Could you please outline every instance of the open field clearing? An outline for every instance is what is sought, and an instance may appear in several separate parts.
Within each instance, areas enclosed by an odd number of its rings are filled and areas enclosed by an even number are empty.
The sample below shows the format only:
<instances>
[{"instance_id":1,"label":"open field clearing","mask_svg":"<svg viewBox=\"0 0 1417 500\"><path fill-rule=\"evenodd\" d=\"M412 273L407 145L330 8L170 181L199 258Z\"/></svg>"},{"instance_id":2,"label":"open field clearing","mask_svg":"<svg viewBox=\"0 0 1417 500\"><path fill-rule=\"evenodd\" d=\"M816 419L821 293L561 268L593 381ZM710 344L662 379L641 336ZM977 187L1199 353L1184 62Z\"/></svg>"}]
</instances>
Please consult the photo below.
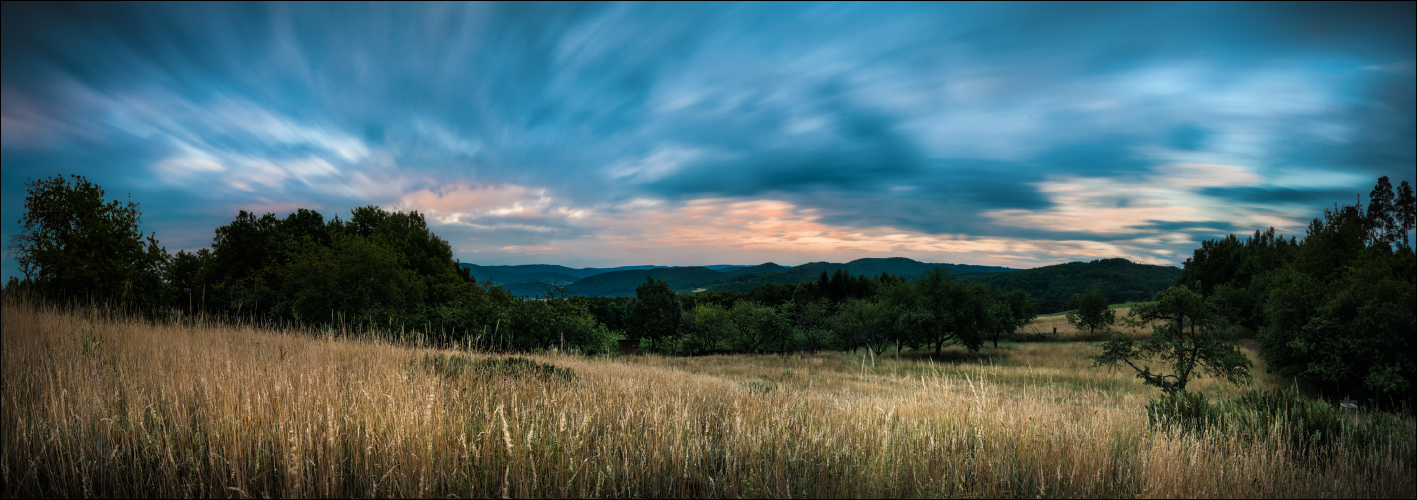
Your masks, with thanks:
<instances>
[{"instance_id":1,"label":"open field clearing","mask_svg":"<svg viewBox=\"0 0 1417 500\"><path fill-rule=\"evenodd\" d=\"M1082 340L1103 340L1107 335L1101 332L1091 333L1068 322L1064 312L1038 316L1032 323L1014 332L1020 334L1030 334L1051 333L1055 327L1058 335L1049 340L1073 341ZM1116 313L1117 322L1112 328L1114 332L1119 332L1132 337L1138 337L1150 335L1152 327L1134 328L1126 325L1123 320L1131 313L1130 303L1111 306Z\"/></svg>"},{"instance_id":2,"label":"open field clearing","mask_svg":"<svg viewBox=\"0 0 1417 500\"><path fill-rule=\"evenodd\" d=\"M3 305L3 408L0 413L4 497L53 496L82 497L410 497L850 497L1031 496L1054 497L1415 497L1413 419L1392 440L1362 448L1338 444L1314 454L1296 453L1285 439L1152 431L1142 408L1156 392L1126 372L1091 368L1092 344L1072 342L1005 343L972 356L952 348L943 359L875 357L836 352L794 356L618 357L530 356L574 371L574 377L488 369L476 363L487 355L402 347L371 340L341 340L268 330L174 321L156 325L88 311L69 313L6 301ZM1212 396L1238 394L1244 390L1203 378L1190 388ZM1286 383L1264 375L1257 360L1255 386L1274 387Z\"/></svg>"}]
</instances>

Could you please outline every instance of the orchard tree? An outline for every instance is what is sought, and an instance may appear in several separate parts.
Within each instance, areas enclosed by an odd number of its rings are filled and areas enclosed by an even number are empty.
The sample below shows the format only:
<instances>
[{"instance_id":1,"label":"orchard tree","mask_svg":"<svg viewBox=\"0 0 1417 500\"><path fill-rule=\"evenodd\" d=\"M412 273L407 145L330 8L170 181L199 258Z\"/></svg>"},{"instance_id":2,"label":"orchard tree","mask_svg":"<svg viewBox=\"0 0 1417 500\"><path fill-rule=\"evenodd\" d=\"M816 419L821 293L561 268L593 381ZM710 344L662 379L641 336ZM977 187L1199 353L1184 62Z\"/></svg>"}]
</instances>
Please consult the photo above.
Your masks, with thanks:
<instances>
[{"instance_id":1,"label":"orchard tree","mask_svg":"<svg viewBox=\"0 0 1417 500\"><path fill-rule=\"evenodd\" d=\"M997 349L1000 333L1011 333L1033 321L1037 316L1038 305L1025 291L1017 288L999 297L999 306L996 310L997 320L993 341Z\"/></svg>"},{"instance_id":2,"label":"orchard tree","mask_svg":"<svg viewBox=\"0 0 1417 500\"><path fill-rule=\"evenodd\" d=\"M1238 385L1249 379L1250 360L1238 349L1238 342L1229 325L1215 310L1214 306L1198 293L1183 285L1172 287L1159 296L1155 304L1135 304L1127 320L1128 326L1137 327L1154 324L1152 337L1138 341L1118 334L1103 344L1101 354L1090 357L1096 366L1124 364L1136 371L1145 384L1158 387L1168 394L1184 392L1188 383L1205 372ZM1146 360L1156 360L1168 365L1171 372L1153 371Z\"/></svg>"},{"instance_id":3,"label":"orchard tree","mask_svg":"<svg viewBox=\"0 0 1417 500\"><path fill-rule=\"evenodd\" d=\"M1068 323L1076 325L1080 328L1087 328L1090 334L1095 333L1097 329L1101 329L1106 333L1116 321L1116 312L1109 307L1110 305L1105 295L1098 290L1094 289L1073 296L1071 300L1075 309L1066 315Z\"/></svg>"}]
</instances>

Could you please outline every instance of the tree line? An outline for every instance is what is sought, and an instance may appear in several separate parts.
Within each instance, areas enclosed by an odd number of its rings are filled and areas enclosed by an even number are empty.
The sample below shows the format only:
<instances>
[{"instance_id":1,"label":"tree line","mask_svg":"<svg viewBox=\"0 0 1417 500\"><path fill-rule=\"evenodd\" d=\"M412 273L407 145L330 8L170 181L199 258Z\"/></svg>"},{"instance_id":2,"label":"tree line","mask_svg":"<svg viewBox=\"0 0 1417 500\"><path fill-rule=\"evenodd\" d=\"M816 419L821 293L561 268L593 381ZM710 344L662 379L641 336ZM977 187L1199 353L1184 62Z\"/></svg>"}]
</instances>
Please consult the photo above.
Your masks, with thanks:
<instances>
[{"instance_id":1,"label":"tree line","mask_svg":"<svg viewBox=\"0 0 1417 500\"><path fill-rule=\"evenodd\" d=\"M26 211L7 251L15 257L24 279L14 278L5 286L49 300L115 303L150 316L178 314L285 325L344 334L369 334L486 349L530 351L555 348L588 353L607 352L620 337L643 338L650 351L683 354L847 349L932 348L937 352L956 343L975 350L1035 318L1038 306L1027 294L959 280L942 269L912 281L888 274L872 277L822 272L818 280L789 285L769 284L749 292L676 293L663 281L650 278L638 287L634 298L567 297L565 291L549 287L541 297L517 297L495 284L477 281L454 257L449 243L431 232L423 215L368 206L352 210L348 220L301 208L283 218L240 211L230 223L217 228L211 247L170 255L153 234L141 233L138 203L106 201L103 189L80 176L57 176L27 183Z\"/></svg>"}]
</instances>

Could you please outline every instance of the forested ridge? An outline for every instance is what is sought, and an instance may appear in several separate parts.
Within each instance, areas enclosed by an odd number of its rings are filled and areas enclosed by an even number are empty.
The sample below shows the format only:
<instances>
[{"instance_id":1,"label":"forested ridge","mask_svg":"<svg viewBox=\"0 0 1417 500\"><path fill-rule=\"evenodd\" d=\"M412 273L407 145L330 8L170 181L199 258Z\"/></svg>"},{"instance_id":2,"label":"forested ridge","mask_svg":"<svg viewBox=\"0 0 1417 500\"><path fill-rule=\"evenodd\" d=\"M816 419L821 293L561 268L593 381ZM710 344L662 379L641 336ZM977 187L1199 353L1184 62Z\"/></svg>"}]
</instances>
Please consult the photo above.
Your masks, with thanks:
<instances>
[{"instance_id":1,"label":"forested ridge","mask_svg":"<svg viewBox=\"0 0 1417 500\"><path fill-rule=\"evenodd\" d=\"M1041 313L1047 314L1064 311L1071 308L1069 301L1074 295L1089 290L1098 290L1112 303L1149 300L1156 293L1164 290L1176 282L1182 271L1175 267L1132 263L1126 259L1115 258L1083 262L1073 262L1035 268L996 273L973 273L962 275L965 279L976 281L1003 289L1022 289L1038 301Z\"/></svg>"}]
</instances>

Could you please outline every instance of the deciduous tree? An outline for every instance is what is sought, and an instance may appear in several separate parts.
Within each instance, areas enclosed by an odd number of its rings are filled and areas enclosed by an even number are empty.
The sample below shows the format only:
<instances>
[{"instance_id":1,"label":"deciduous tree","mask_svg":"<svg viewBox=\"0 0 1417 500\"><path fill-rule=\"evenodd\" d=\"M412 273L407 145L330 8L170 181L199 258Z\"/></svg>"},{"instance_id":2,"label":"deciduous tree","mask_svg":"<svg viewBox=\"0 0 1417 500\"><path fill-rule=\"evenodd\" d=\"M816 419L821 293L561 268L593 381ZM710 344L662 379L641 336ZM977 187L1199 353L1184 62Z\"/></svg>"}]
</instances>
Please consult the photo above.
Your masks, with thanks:
<instances>
[{"instance_id":1,"label":"deciduous tree","mask_svg":"<svg viewBox=\"0 0 1417 500\"><path fill-rule=\"evenodd\" d=\"M1158 387L1168 394L1184 392L1188 383L1203 373L1223 378L1238 385L1249 379L1250 360L1238 349L1238 342L1228 324L1200 294L1185 286L1175 286L1163 293L1155 304L1136 304L1127 320L1130 326L1137 327L1154 324L1152 336L1142 340L1136 340L1118 334L1103 344L1101 354L1090 357L1096 366L1112 366L1124 364L1134 370L1146 384ZM1150 359L1169 365L1169 373L1154 370L1146 363Z\"/></svg>"}]
</instances>

